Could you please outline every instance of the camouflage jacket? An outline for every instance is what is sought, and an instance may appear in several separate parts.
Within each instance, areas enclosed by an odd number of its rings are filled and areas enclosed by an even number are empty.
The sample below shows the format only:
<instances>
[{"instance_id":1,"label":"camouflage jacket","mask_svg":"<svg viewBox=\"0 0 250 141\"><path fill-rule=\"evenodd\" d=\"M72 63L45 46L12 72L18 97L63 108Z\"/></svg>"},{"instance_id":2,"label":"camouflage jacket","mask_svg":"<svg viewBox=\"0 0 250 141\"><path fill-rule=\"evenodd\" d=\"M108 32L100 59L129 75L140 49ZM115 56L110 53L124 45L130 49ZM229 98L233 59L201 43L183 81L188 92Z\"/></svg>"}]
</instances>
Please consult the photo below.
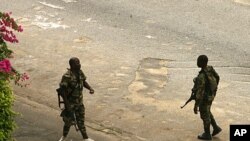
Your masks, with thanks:
<instances>
[{"instance_id":1,"label":"camouflage jacket","mask_svg":"<svg viewBox=\"0 0 250 141\"><path fill-rule=\"evenodd\" d=\"M206 101L211 101L213 100L217 90L217 88L220 78L218 74L213 68L212 66L207 66L206 68L201 70L196 78L195 84L196 83L194 88L193 89L196 93L196 100L195 105L198 106L201 102Z\"/></svg>"},{"instance_id":2,"label":"camouflage jacket","mask_svg":"<svg viewBox=\"0 0 250 141\"><path fill-rule=\"evenodd\" d=\"M68 70L62 77L62 79L60 83L60 87L62 87L66 88L66 91L68 94L67 98L71 105L72 104L78 104L76 105L82 104L83 100L82 92L83 88L83 83L86 79L86 77L82 71L81 69L78 73L78 74L73 73L69 68Z\"/></svg>"}]
</instances>

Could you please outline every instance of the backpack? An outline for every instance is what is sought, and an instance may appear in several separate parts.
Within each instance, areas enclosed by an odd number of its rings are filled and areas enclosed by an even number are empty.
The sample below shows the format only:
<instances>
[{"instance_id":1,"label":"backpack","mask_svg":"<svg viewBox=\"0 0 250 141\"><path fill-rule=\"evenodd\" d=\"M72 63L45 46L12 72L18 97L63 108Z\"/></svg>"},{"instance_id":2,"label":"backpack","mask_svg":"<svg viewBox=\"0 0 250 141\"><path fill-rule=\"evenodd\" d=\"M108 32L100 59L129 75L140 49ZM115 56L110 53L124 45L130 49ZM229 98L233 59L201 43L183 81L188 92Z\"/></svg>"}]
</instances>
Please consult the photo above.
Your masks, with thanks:
<instances>
[{"instance_id":1,"label":"backpack","mask_svg":"<svg viewBox=\"0 0 250 141\"><path fill-rule=\"evenodd\" d=\"M212 95L214 95L215 97L218 86L218 82L217 84L218 81L214 75L214 71L213 68L211 67L212 69L208 68L208 71L204 71L204 74L207 81L206 88L210 90Z\"/></svg>"}]
</instances>

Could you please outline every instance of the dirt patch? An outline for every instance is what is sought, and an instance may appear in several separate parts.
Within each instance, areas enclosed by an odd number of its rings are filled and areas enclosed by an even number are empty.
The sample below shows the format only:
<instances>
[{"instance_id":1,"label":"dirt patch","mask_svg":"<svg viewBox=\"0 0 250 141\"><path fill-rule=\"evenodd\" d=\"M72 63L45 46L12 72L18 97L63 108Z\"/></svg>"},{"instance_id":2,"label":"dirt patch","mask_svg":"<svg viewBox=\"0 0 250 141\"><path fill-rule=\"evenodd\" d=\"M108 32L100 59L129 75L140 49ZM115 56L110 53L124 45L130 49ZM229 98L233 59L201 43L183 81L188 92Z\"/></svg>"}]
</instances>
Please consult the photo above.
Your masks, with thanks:
<instances>
[{"instance_id":1,"label":"dirt patch","mask_svg":"<svg viewBox=\"0 0 250 141\"><path fill-rule=\"evenodd\" d=\"M161 89L166 85L167 81L167 75L168 73L166 65L167 65L167 60L154 58L144 58L140 63L138 68L136 72L135 80L128 86L128 89L130 93L131 94L125 98L129 99L133 104L142 104L146 106L154 106L158 111L162 111L167 109L171 104L172 103L168 101L159 100L153 97L156 95L161 94Z\"/></svg>"}]
</instances>

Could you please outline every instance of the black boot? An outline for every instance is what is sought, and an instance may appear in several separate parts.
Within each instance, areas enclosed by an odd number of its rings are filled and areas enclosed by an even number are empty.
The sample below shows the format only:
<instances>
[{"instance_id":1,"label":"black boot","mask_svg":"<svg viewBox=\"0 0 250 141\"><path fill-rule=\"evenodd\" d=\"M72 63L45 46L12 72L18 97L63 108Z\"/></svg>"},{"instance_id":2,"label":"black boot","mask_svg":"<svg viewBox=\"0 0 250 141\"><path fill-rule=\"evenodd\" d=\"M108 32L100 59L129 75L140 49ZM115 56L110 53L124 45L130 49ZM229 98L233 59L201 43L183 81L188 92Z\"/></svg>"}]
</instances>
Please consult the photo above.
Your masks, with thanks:
<instances>
[{"instance_id":1,"label":"black boot","mask_svg":"<svg viewBox=\"0 0 250 141\"><path fill-rule=\"evenodd\" d=\"M213 118L211 118L211 124L214 130L213 131L212 136L214 136L220 133L222 130L216 123L215 119Z\"/></svg>"},{"instance_id":2,"label":"black boot","mask_svg":"<svg viewBox=\"0 0 250 141\"><path fill-rule=\"evenodd\" d=\"M212 140L212 137L210 133L210 123L206 123L208 124L204 124L204 131L206 132L202 133L204 134L198 135L198 139L205 140Z\"/></svg>"},{"instance_id":3,"label":"black boot","mask_svg":"<svg viewBox=\"0 0 250 141\"><path fill-rule=\"evenodd\" d=\"M205 140L212 140L212 137L210 133L204 133L200 135L198 135L198 139Z\"/></svg>"},{"instance_id":4,"label":"black boot","mask_svg":"<svg viewBox=\"0 0 250 141\"><path fill-rule=\"evenodd\" d=\"M215 127L214 128L212 135L213 136L214 136L220 133L222 130L219 126Z\"/></svg>"}]
</instances>

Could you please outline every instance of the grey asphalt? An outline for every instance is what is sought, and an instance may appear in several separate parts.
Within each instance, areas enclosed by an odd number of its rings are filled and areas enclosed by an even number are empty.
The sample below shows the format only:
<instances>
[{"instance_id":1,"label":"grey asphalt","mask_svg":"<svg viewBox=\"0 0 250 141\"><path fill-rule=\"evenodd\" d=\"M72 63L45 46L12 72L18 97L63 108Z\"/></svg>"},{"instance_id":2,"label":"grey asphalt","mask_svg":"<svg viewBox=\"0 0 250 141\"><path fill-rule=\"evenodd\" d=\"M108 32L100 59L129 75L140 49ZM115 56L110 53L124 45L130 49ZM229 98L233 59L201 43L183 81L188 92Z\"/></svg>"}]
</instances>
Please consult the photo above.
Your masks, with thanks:
<instances>
[{"instance_id":1,"label":"grey asphalt","mask_svg":"<svg viewBox=\"0 0 250 141\"><path fill-rule=\"evenodd\" d=\"M124 140L175 141L194 141L198 133L202 132L202 125L199 116L192 114L193 103L183 109L179 108L189 96L193 78L197 75L199 70L196 66L196 59L199 54L206 54L209 58L209 64L214 66L221 78L218 94L213 104L212 110L218 122L223 127L223 132L213 140L225 141L229 139L229 124L241 124L250 122L249 110L250 60L249 36L250 20L248 0L239 0L235 1L231 0L212 1L208 0L146 0L142 1L132 0L128 1L120 0L49 0L42 1L34 0L1 0L0 8L4 11L12 11L14 16L24 27L24 32L19 34L20 43L11 46L15 52L15 57L12 61L13 65L23 71L28 72L31 77L30 86L26 88L19 88L14 86L15 94L23 98L47 106L43 109L55 109L48 112L55 121L50 127L44 124L43 128L50 130L54 139L60 136L61 125L60 120L54 113L59 111L55 92L62 75L68 66L68 60L72 55L80 58L84 72L87 76L87 80L96 91L96 95L88 95L88 91L84 91L84 102L86 106L87 122L91 127L95 127L92 131L102 134L112 133L113 137ZM40 118L36 122L47 122ZM78 135L71 133L77 139ZM23 134L18 134L21 139ZM20 110L24 113L28 110Z\"/></svg>"},{"instance_id":2,"label":"grey asphalt","mask_svg":"<svg viewBox=\"0 0 250 141\"><path fill-rule=\"evenodd\" d=\"M62 130L63 124L59 115L60 115L60 111L50 108L45 105L40 104L18 96L16 96L16 98L14 106L14 110L18 112L18 114L16 117L17 128L14 133L13 136L17 141L55 141L59 140L62 134ZM95 129L96 127L88 123L86 123L88 135L93 139L95 140L110 141L117 141L123 139L121 138L115 137L115 136L111 134L109 135L106 133L98 131L98 133ZM73 141L82 140L80 132L77 132L74 127L72 127L67 138L68 141ZM53 129L58 129L61 128L61 130L55 130Z\"/></svg>"}]
</instances>

